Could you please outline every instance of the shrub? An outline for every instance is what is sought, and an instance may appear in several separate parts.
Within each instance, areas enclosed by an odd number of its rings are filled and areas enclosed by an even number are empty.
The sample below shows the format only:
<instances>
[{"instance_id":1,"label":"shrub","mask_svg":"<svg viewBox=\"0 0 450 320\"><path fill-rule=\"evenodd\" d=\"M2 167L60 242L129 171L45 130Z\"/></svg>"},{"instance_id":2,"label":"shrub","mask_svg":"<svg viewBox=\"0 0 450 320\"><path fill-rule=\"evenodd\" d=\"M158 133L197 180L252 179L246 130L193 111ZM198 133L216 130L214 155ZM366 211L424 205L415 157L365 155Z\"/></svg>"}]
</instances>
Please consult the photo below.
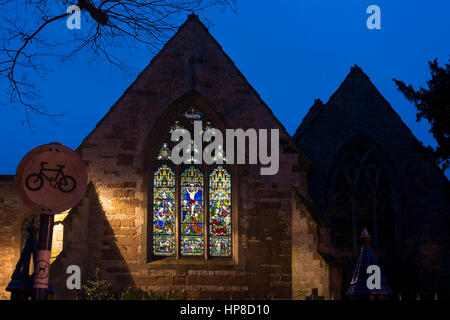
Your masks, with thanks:
<instances>
[{"instance_id":1,"label":"shrub","mask_svg":"<svg viewBox=\"0 0 450 320\"><path fill-rule=\"evenodd\" d=\"M180 289L176 290L172 290L165 294L161 294L151 290L147 292L139 288L134 288L128 287L122 291L120 296L122 300L178 300L183 298L184 291Z\"/></svg>"},{"instance_id":2,"label":"shrub","mask_svg":"<svg viewBox=\"0 0 450 320\"><path fill-rule=\"evenodd\" d=\"M86 283L82 286L81 291L81 299L86 300L114 300L115 298L114 294L111 291L111 285L107 280L102 280L100 270L98 267L95 271L95 276L91 279L86 281Z\"/></svg>"}]
</instances>

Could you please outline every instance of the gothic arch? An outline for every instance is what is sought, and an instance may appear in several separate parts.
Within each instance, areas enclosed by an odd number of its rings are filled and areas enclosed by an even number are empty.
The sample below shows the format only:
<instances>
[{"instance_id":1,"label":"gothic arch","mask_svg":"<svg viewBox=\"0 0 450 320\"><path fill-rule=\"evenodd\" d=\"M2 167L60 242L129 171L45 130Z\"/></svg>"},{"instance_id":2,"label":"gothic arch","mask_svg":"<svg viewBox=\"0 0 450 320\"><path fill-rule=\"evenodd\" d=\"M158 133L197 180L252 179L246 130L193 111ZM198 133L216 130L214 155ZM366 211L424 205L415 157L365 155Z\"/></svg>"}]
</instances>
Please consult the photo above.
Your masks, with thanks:
<instances>
[{"instance_id":1,"label":"gothic arch","mask_svg":"<svg viewBox=\"0 0 450 320\"><path fill-rule=\"evenodd\" d=\"M192 90L182 96L169 106L163 114L159 116L148 136L145 147L143 160L144 184L144 199L145 228L142 239L143 248L145 248L146 256L144 263L170 263L171 259L183 258L183 263L190 263L199 264L194 258L205 257L205 264L209 260L219 260L224 257L217 258L211 253L210 242L212 238L209 233L210 187L210 180L214 170L219 166L193 163L176 166L168 159L161 159L161 150L166 147L172 147L170 140L170 131L177 121L186 128L187 123L185 119L180 123L180 119L187 110L192 106L203 115L202 121L203 129L208 121L224 133L227 127L227 123L210 101L196 90ZM191 256L183 255L181 251L183 238L180 233L183 227L181 220L183 207L181 193L183 192L182 177L185 172L194 166L200 170L203 176L204 182L203 197L205 230L204 243L204 254L197 256ZM175 254L159 255L155 254L154 241L154 206L156 197L154 191L154 175L163 163L168 167L175 177L175 198L173 199L174 213L177 218L173 219L178 236L174 245L178 247ZM231 192L232 203L230 208L232 215L230 242L232 255L225 258L237 262L237 224L238 192L237 173L239 169L224 163L221 167L230 174L232 187Z\"/></svg>"},{"instance_id":2,"label":"gothic arch","mask_svg":"<svg viewBox=\"0 0 450 320\"><path fill-rule=\"evenodd\" d=\"M359 247L359 237L362 229L365 225L373 236L373 243L376 248L395 248L399 243L398 217L400 197L395 177L395 169L385 154L370 138L363 134L358 134L345 144L337 154L329 176L327 191L329 218L334 242L338 250L351 251L356 252Z\"/></svg>"},{"instance_id":3,"label":"gothic arch","mask_svg":"<svg viewBox=\"0 0 450 320\"><path fill-rule=\"evenodd\" d=\"M146 171L151 164L156 155L159 150L158 142L161 140L161 133L167 133L171 125L173 124L188 105L195 105L200 111L206 115L215 123L217 128L223 131L229 127L227 122L218 111L212 102L202 94L196 90L191 90L180 97L167 107L165 112L161 114L155 122L155 125L151 129L147 137L144 149L144 153L143 170Z\"/></svg>"}]
</instances>

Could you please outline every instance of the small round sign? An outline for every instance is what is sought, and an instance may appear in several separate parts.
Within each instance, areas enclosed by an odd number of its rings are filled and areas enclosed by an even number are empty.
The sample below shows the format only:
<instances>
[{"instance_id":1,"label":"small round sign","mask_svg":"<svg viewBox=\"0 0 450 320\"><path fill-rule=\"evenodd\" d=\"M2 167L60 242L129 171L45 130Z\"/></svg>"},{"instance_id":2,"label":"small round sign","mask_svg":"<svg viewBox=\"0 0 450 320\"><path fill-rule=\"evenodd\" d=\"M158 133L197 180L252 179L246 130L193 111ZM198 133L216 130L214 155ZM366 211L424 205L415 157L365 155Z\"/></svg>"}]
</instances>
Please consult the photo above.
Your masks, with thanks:
<instances>
[{"instance_id":1,"label":"small round sign","mask_svg":"<svg viewBox=\"0 0 450 320\"><path fill-rule=\"evenodd\" d=\"M49 269L50 269L48 261L44 260L38 260L36 266L37 264L37 268L36 277L40 279L47 279L49 276Z\"/></svg>"},{"instance_id":2,"label":"small round sign","mask_svg":"<svg viewBox=\"0 0 450 320\"><path fill-rule=\"evenodd\" d=\"M65 211L75 206L82 198L86 190L88 177L86 165L77 153L71 149L59 143L51 143L37 147L31 151L22 159L17 168L16 173L16 188L20 197L25 204L36 212L41 214L52 215Z\"/></svg>"}]
</instances>

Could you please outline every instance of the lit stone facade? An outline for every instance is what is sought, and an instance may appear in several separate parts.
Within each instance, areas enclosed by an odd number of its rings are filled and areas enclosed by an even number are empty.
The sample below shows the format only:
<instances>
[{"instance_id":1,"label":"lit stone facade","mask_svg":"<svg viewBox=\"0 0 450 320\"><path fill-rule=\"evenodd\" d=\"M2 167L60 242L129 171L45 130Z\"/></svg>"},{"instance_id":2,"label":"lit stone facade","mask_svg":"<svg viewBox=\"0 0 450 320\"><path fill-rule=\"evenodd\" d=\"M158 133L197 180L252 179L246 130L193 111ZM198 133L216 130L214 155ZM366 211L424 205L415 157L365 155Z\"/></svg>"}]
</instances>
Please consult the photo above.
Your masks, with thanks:
<instances>
[{"instance_id":1,"label":"lit stone facade","mask_svg":"<svg viewBox=\"0 0 450 320\"><path fill-rule=\"evenodd\" d=\"M293 139L195 15L191 15L164 47L81 144L77 150L88 167L90 181L86 194L77 206L59 218L54 230L54 259L51 269L51 280L58 299L74 299L76 294L66 288L66 270L69 265L81 266L83 282L91 277L96 268L100 268L103 278L111 282L116 293L127 287L138 287L144 290L154 290L161 293L183 288L185 298L194 299L282 299L341 298L340 293L347 284L342 282L343 261L338 261L329 220L307 190L311 163L301 150L303 142ZM221 129L230 128L280 129L280 168L278 174L271 176L260 176L260 165L228 165L232 179L232 257L181 257L155 258L152 254L153 175L158 165L157 155L170 127L189 106L195 106ZM0 272L0 286L6 287L19 256L20 231L24 220L31 212L16 198L13 177L3 175L0 181L0 262L4 267ZM0 298L8 298L10 294L0 291ZM347 262L353 265L354 261L349 255ZM200 169L211 172L204 164Z\"/></svg>"}]
</instances>

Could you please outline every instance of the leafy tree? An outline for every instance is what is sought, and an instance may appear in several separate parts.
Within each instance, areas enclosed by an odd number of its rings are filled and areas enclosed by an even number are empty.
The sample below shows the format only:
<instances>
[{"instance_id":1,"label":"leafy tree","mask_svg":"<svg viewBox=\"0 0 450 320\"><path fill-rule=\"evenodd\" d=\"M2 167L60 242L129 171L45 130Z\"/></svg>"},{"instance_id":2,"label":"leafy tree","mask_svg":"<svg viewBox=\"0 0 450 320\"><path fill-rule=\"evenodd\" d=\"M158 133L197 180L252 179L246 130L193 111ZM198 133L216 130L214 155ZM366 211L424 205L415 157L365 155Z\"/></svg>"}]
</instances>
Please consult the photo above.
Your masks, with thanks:
<instances>
[{"instance_id":1,"label":"leafy tree","mask_svg":"<svg viewBox=\"0 0 450 320\"><path fill-rule=\"evenodd\" d=\"M426 82L428 88L421 88L417 91L410 85L405 85L405 83L394 78L393 80L397 86L398 90L403 93L407 100L414 104L417 110L417 122L425 118L431 126L430 130L439 145L434 149L430 146L425 147L421 143L421 148L429 158L435 161L441 168L444 172L449 167L450 163L450 61L443 67L439 67L437 59L429 63L431 75L431 79Z\"/></svg>"}]
</instances>

